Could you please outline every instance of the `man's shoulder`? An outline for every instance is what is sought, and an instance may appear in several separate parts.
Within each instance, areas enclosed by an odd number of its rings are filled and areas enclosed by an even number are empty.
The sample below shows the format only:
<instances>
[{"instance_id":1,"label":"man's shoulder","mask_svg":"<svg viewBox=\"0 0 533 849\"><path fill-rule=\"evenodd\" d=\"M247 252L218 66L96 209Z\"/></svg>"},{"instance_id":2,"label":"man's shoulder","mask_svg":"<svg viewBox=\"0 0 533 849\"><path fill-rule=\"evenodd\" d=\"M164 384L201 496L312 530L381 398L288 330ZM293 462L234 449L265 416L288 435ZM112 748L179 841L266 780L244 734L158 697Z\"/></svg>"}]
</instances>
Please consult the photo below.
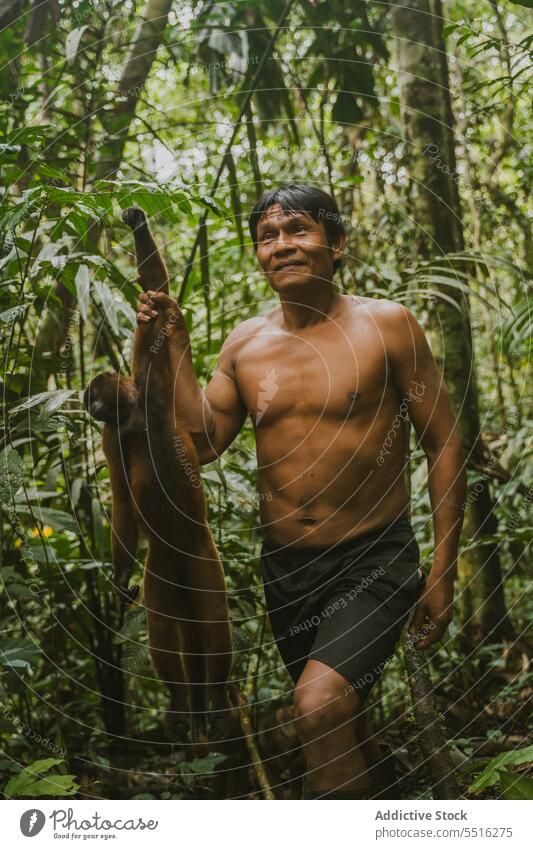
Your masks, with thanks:
<instances>
[{"instance_id":1,"label":"man's shoulder","mask_svg":"<svg viewBox=\"0 0 533 849\"><path fill-rule=\"evenodd\" d=\"M411 310L402 303L390 299L356 296L344 296L353 298L353 318L360 317L361 313L367 316L374 326L385 332L389 329L396 334L404 332L408 335L419 328L418 320Z\"/></svg>"},{"instance_id":2,"label":"man's shoulder","mask_svg":"<svg viewBox=\"0 0 533 849\"><path fill-rule=\"evenodd\" d=\"M370 313L375 317L385 320L398 319L412 314L408 308L401 302L383 298L377 298L362 296L343 296L353 301L353 307L357 312L362 309L366 312Z\"/></svg>"},{"instance_id":3,"label":"man's shoulder","mask_svg":"<svg viewBox=\"0 0 533 849\"><path fill-rule=\"evenodd\" d=\"M256 335L268 325L269 321L269 314L252 317L238 323L231 331L226 338L225 343L231 342L233 344L244 341Z\"/></svg>"},{"instance_id":4,"label":"man's shoulder","mask_svg":"<svg viewBox=\"0 0 533 849\"><path fill-rule=\"evenodd\" d=\"M404 349L413 345L414 340L423 337L423 330L413 312L401 302L388 299L357 296L347 296L352 298L352 304L348 307L351 311L350 322L356 332L361 317L375 333L379 335L380 345L386 349Z\"/></svg>"},{"instance_id":5,"label":"man's shoulder","mask_svg":"<svg viewBox=\"0 0 533 849\"><path fill-rule=\"evenodd\" d=\"M252 317L240 322L233 328L224 341L222 348L222 353L230 355L232 360L239 354L247 344L271 326L272 315L276 310L270 312L262 315Z\"/></svg>"}]
</instances>

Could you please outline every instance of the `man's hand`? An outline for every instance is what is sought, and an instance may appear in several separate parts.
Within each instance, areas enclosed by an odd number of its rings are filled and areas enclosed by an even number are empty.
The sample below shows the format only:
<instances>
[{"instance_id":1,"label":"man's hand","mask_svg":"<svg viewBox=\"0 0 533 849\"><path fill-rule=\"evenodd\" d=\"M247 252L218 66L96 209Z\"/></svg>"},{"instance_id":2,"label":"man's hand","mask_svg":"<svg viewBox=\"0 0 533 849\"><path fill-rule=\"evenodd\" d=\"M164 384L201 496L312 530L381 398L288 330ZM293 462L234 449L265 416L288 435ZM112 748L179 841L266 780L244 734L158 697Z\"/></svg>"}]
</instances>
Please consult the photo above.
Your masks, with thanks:
<instances>
[{"instance_id":1,"label":"man's hand","mask_svg":"<svg viewBox=\"0 0 533 849\"><path fill-rule=\"evenodd\" d=\"M454 591L453 580L448 577L443 577L432 579L430 574L425 588L417 604L413 618L408 630L410 635L421 637L415 644L416 650L422 650L435 643L441 639L453 617L453 609Z\"/></svg>"},{"instance_id":2,"label":"man's hand","mask_svg":"<svg viewBox=\"0 0 533 849\"><path fill-rule=\"evenodd\" d=\"M164 323L166 336L172 336L182 334L188 339L188 334L183 314L179 308L176 301L166 294L161 292L148 291L140 293L138 302L136 308L136 319L139 324L148 322L156 318L161 315Z\"/></svg>"}]
</instances>

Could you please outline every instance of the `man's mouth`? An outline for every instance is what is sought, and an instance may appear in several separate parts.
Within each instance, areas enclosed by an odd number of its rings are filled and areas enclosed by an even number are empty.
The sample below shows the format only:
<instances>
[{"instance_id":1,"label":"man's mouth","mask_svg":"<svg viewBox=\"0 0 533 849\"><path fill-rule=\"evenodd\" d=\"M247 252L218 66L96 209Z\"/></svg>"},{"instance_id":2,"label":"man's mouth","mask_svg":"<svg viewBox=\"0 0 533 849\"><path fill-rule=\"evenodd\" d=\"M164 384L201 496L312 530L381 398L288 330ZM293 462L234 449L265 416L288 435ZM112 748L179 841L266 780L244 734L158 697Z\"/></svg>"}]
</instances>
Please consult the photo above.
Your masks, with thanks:
<instances>
[{"instance_id":1,"label":"man's mouth","mask_svg":"<svg viewBox=\"0 0 533 849\"><path fill-rule=\"evenodd\" d=\"M306 264L302 261L285 261L287 262L281 263L274 268L274 271L277 272L287 270L296 267L300 267Z\"/></svg>"}]
</instances>

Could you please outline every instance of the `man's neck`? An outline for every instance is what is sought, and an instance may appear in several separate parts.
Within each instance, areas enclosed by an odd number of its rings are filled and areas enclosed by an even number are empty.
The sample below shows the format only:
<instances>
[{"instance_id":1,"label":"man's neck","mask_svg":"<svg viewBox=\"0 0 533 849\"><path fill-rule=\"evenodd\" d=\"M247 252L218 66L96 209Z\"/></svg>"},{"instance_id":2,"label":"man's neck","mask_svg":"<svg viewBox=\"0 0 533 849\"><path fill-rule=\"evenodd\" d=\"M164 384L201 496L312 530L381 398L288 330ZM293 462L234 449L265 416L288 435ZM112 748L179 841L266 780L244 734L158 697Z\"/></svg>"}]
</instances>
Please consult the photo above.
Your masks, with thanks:
<instances>
[{"instance_id":1,"label":"man's neck","mask_svg":"<svg viewBox=\"0 0 533 849\"><path fill-rule=\"evenodd\" d=\"M294 331L318 324L329 318L331 314L339 303L341 296L335 291L333 282L328 282L321 281L320 287L304 289L294 293L280 294L280 303L283 314L283 324L285 329Z\"/></svg>"}]
</instances>

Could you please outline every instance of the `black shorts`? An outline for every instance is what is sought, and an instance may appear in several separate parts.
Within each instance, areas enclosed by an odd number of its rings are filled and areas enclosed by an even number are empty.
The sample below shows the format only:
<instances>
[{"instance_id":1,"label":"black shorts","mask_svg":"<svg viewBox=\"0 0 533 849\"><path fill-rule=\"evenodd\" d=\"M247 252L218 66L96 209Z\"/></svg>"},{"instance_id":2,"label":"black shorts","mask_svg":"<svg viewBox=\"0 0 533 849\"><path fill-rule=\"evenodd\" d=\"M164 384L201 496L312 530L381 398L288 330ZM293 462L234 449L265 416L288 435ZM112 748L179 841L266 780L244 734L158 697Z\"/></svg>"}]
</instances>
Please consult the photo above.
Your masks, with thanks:
<instances>
[{"instance_id":1,"label":"black shorts","mask_svg":"<svg viewBox=\"0 0 533 849\"><path fill-rule=\"evenodd\" d=\"M387 526L323 549L303 548L283 548L265 540L261 552L261 563L268 613L275 639L284 662L293 680L297 681L309 659L321 661L339 671L364 701L393 654L403 626L413 609L426 580L419 567L420 553L409 519L400 519Z\"/></svg>"}]
</instances>

